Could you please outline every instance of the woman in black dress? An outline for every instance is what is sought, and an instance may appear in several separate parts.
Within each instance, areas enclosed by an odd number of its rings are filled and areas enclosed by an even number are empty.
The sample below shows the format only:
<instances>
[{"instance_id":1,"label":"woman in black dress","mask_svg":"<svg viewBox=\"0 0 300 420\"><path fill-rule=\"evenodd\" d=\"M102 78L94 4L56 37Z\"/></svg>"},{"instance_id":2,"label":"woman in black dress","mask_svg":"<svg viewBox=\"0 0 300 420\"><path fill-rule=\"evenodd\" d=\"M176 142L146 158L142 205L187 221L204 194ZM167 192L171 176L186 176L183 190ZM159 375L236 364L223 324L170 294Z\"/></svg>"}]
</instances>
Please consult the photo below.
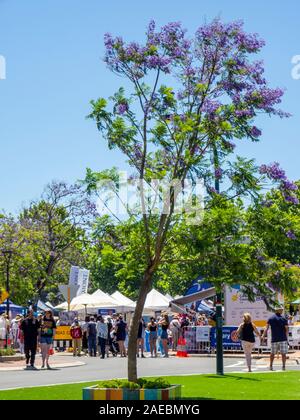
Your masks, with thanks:
<instances>
[{"instance_id":1,"label":"woman in black dress","mask_svg":"<svg viewBox=\"0 0 300 420\"><path fill-rule=\"evenodd\" d=\"M243 322L239 327L237 333L238 336L242 342L242 346L244 351L249 372L252 372L251 367L251 361L252 351L254 347L255 343L255 333L260 338L260 334L256 327L252 322L251 316L249 313L245 313L243 317Z\"/></svg>"}]
</instances>

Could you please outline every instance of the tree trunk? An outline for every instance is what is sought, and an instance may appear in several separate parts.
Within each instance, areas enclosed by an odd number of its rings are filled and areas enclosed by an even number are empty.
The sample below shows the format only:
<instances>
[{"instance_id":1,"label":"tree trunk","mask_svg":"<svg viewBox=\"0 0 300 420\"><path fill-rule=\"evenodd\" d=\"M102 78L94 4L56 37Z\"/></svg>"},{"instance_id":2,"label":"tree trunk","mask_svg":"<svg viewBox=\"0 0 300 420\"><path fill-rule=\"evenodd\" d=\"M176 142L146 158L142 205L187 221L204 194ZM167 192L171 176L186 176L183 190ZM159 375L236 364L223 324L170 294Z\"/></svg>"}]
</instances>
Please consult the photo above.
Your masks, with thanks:
<instances>
[{"instance_id":1,"label":"tree trunk","mask_svg":"<svg viewBox=\"0 0 300 420\"><path fill-rule=\"evenodd\" d=\"M145 272L143 280L140 288L135 310L131 323L129 332L128 353L128 380L133 382L137 382L138 377L137 372L137 340L139 324L142 317L143 310L147 295L150 290L152 282L153 270L149 266Z\"/></svg>"}]
</instances>

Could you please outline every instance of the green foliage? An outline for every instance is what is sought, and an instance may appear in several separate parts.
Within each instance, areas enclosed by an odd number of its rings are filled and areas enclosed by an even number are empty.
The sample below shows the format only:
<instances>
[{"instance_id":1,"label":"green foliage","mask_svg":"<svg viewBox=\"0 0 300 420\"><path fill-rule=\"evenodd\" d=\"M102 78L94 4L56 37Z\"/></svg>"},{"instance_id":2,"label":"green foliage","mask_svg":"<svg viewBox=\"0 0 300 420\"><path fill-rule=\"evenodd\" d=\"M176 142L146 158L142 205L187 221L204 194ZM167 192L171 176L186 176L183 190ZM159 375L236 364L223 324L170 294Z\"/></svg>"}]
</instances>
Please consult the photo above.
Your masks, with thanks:
<instances>
[{"instance_id":1,"label":"green foliage","mask_svg":"<svg viewBox=\"0 0 300 420\"><path fill-rule=\"evenodd\" d=\"M14 356L16 353L14 349L10 348L6 349L0 349L0 356Z\"/></svg>"},{"instance_id":2,"label":"green foliage","mask_svg":"<svg viewBox=\"0 0 300 420\"><path fill-rule=\"evenodd\" d=\"M99 382L97 387L102 388L110 388L117 389L124 388L133 390L136 389L140 389L140 386L136 383L125 380L114 379L112 380L103 381Z\"/></svg>"},{"instance_id":3,"label":"green foliage","mask_svg":"<svg viewBox=\"0 0 300 420\"><path fill-rule=\"evenodd\" d=\"M120 388L124 388L133 390L136 389L165 389L171 386L167 379L163 378L148 379L146 378L140 378L137 383L132 382L125 380L114 379L112 380L102 381L98 383L97 387L102 388L111 388L115 389Z\"/></svg>"},{"instance_id":4,"label":"green foliage","mask_svg":"<svg viewBox=\"0 0 300 420\"><path fill-rule=\"evenodd\" d=\"M153 379L145 378L140 378L138 381L138 383L142 389L163 389L170 388L171 384L166 378L160 377L158 378Z\"/></svg>"}]
</instances>

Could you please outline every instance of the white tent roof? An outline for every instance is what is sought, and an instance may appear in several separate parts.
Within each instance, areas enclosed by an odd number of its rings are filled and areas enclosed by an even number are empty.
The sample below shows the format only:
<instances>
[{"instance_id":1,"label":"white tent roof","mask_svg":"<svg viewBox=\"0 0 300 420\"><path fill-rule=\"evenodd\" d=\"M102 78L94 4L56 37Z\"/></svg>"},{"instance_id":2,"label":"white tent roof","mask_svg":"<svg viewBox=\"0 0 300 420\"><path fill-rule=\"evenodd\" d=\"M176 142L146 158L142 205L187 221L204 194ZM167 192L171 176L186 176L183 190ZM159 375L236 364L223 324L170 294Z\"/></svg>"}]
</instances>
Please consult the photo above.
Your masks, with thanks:
<instances>
[{"instance_id":1,"label":"white tent roof","mask_svg":"<svg viewBox=\"0 0 300 420\"><path fill-rule=\"evenodd\" d=\"M166 293L165 297L170 301L174 300L173 299L173 298L170 294Z\"/></svg>"},{"instance_id":2,"label":"white tent roof","mask_svg":"<svg viewBox=\"0 0 300 420\"><path fill-rule=\"evenodd\" d=\"M110 308L115 308L119 306L118 302L110 296L106 294L100 290L98 290L92 294L82 294L72 299L70 306L70 310L77 311L87 308L87 309ZM65 302L56 307L55 309L67 310L69 305Z\"/></svg>"},{"instance_id":3,"label":"white tent roof","mask_svg":"<svg viewBox=\"0 0 300 420\"><path fill-rule=\"evenodd\" d=\"M135 306L135 302L128 298L124 295L118 291L115 291L111 296L117 301L122 304L131 306L129 305Z\"/></svg>"},{"instance_id":4,"label":"white tent roof","mask_svg":"<svg viewBox=\"0 0 300 420\"><path fill-rule=\"evenodd\" d=\"M119 305L118 301L111 296L102 291L102 290L99 289L93 293L92 296L97 299L99 306L97 307L108 308L114 308L118 306L120 306Z\"/></svg>"},{"instance_id":5,"label":"white tent roof","mask_svg":"<svg viewBox=\"0 0 300 420\"><path fill-rule=\"evenodd\" d=\"M118 291L115 291L111 296L117 301L119 305L118 310L121 312L133 312L135 308L136 305L135 302L128 298Z\"/></svg>"},{"instance_id":6,"label":"white tent roof","mask_svg":"<svg viewBox=\"0 0 300 420\"><path fill-rule=\"evenodd\" d=\"M159 311L168 310L169 306L170 300L155 289L152 289L148 294L146 300L144 309L146 310L155 311Z\"/></svg>"}]
</instances>

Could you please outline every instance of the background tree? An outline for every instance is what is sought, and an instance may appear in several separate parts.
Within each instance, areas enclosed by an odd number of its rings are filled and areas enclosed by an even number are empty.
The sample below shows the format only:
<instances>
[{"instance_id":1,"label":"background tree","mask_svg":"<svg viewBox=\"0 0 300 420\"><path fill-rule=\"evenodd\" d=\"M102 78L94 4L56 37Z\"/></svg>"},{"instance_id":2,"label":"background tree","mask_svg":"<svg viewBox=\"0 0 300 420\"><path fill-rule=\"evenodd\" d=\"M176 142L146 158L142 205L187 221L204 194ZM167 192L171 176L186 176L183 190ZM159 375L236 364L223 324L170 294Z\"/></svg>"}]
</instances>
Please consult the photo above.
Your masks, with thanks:
<instances>
[{"instance_id":1,"label":"background tree","mask_svg":"<svg viewBox=\"0 0 300 420\"><path fill-rule=\"evenodd\" d=\"M83 256L85 245L85 240L87 231L95 211L95 207L89 200L79 184L69 185L64 182L51 182L45 189L40 200L31 203L27 209L24 209L20 217L20 223L29 227L29 230L35 232L34 240L30 243L33 247L33 259L40 268L39 277L36 282L37 291L38 295L41 295L46 286L52 284L54 279L53 274L56 266L66 264L69 266L83 263Z\"/></svg>"}]
</instances>

